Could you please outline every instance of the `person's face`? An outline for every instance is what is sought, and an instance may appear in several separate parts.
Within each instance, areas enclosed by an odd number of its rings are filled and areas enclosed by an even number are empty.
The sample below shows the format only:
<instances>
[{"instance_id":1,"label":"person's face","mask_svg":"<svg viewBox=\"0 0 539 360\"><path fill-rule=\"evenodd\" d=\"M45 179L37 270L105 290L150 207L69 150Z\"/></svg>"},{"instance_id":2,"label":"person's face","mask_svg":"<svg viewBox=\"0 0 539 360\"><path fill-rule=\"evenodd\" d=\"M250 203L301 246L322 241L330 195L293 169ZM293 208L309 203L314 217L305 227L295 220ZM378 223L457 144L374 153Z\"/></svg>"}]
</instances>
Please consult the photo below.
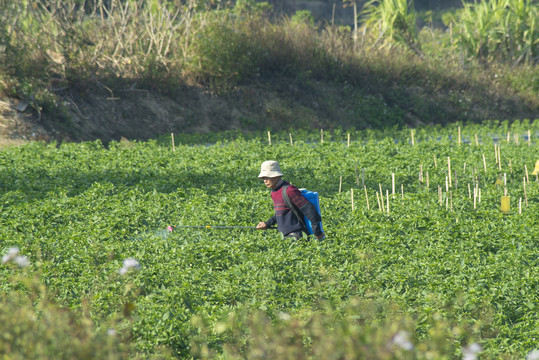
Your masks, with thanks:
<instances>
[{"instance_id":1,"label":"person's face","mask_svg":"<svg viewBox=\"0 0 539 360\"><path fill-rule=\"evenodd\" d=\"M262 179L267 188L275 188L275 186L279 181L282 178L280 177L275 177L271 178L267 177L263 177Z\"/></svg>"}]
</instances>

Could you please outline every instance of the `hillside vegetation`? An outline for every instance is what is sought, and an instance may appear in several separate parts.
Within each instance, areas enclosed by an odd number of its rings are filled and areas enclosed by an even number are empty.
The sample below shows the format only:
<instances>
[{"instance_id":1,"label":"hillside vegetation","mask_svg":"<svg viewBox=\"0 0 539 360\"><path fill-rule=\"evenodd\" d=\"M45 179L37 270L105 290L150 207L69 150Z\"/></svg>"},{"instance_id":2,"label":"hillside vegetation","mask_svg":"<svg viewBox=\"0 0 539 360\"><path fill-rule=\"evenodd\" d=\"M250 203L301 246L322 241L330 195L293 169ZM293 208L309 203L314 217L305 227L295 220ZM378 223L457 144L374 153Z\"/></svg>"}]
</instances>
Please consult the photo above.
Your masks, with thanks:
<instances>
[{"instance_id":1,"label":"hillside vegetation","mask_svg":"<svg viewBox=\"0 0 539 360\"><path fill-rule=\"evenodd\" d=\"M203 132L241 128L247 130L265 129L353 127L357 129L492 119L511 120L537 117L539 110L537 3L522 0L481 2L444 14L428 12L416 13L411 5L402 0L369 2L356 10L358 22L352 26L315 22L307 10L288 17L272 17L270 4L251 1L239 1L234 4L206 1L190 2L145 0L77 1L1 1L0 5L0 90L5 102L18 109L18 122L24 119L37 138L83 140L99 138L106 142L123 137L145 139L167 132ZM443 29L433 26L441 21L446 25ZM419 22L427 26L420 29L415 25Z\"/></svg>"}]
</instances>

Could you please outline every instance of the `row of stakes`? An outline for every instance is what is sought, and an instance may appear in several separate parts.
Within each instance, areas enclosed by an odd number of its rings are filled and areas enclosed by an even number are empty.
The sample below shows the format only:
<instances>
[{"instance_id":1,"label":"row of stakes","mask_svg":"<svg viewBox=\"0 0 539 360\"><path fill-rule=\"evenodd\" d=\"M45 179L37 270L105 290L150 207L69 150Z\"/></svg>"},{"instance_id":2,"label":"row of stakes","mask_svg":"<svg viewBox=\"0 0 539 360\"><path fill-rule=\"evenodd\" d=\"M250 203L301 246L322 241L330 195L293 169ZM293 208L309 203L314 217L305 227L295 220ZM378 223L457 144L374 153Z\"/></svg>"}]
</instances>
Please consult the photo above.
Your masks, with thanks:
<instances>
[{"instance_id":1,"label":"row of stakes","mask_svg":"<svg viewBox=\"0 0 539 360\"><path fill-rule=\"evenodd\" d=\"M386 199L384 199L384 195L381 184L379 184L379 189L376 193L379 211L390 213L389 190L386 190ZM504 173L503 184L501 178L496 180L496 186L504 186L504 195L501 196L501 203L500 208L502 212L509 213L510 209L510 197L507 193L506 182L506 175ZM452 209L452 192L448 189L452 187L452 181L451 160L448 156L448 176L446 176L446 195L446 208ZM477 207L477 203L481 201L481 190L478 182L474 176L473 199L475 210ZM527 165L524 165L525 175L523 179L523 187L526 207L528 204L526 185L529 181ZM494 143L495 161L501 171L501 147ZM438 186L438 196L440 204L443 205L443 195L442 186ZM535 168L531 175L536 175L536 182L539 175L539 160L535 163ZM419 179L420 183L425 183L425 179L423 173L423 166L420 164ZM460 125L457 129L457 142L459 146L462 145ZM367 209L370 210L367 188L363 185L366 199ZM531 147L531 131L527 130L527 145ZM395 196L395 177L392 173L392 195ZM487 172L487 166L484 152L482 156L484 171ZM411 145L415 146L414 130L411 130ZM172 147L173 151L175 151L174 133L171 133ZM519 145L519 135L515 133L514 138L515 145ZM427 170L426 175L426 187L430 188L429 179L429 175ZM354 208L353 187L351 190L351 197L352 211ZM519 200L519 214L522 214L522 197ZM472 199L472 191L468 183L468 188L469 198ZM479 147L479 142L477 134L475 134L475 145ZM321 128L321 142L323 145L324 139L324 132ZM271 146L271 132L268 130L268 142ZM356 180L359 186L359 179L357 165L356 168ZM347 146L350 146L350 132L347 135ZM342 175L340 178L339 191L342 192ZM507 134L507 144L511 141L510 131ZM401 183L401 195L404 199L404 187ZM292 134L289 132L290 144L293 145L293 141ZM436 169L437 165L436 155L432 155ZM364 185L364 170L363 168L362 181ZM457 171L454 170L456 184ZM512 172L512 164L510 159L509 164ZM465 161L463 172L467 169ZM477 169L473 170L477 173Z\"/></svg>"}]
</instances>

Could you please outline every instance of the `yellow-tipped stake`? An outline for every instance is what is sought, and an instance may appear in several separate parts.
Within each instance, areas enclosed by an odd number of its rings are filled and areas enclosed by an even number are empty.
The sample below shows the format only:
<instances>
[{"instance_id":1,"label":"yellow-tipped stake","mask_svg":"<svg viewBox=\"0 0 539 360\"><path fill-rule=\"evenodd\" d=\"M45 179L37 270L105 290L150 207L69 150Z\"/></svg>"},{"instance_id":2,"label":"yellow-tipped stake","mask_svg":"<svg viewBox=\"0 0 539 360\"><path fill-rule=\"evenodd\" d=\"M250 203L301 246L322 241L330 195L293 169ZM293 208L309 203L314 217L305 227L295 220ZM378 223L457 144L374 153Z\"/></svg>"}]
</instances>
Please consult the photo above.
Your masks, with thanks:
<instances>
[{"instance_id":1,"label":"yellow-tipped stake","mask_svg":"<svg viewBox=\"0 0 539 360\"><path fill-rule=\"evenodd\" d=\"M536 160L535 167L535 168L533 172L532 171L532 175L539 175L539 159L537 162Z\"/></svg>"},{"instance_id":2,"label":"yellow-tipped stake","mask_svg":"<svg viewBox=\"0 0 539 360\"><path fill-rule=\"evenodd\" d=\"M510 197L508 196L501 196L501 206L500 208L503 213L508 213L510 210Z\"/></svg>"}]
</instances>

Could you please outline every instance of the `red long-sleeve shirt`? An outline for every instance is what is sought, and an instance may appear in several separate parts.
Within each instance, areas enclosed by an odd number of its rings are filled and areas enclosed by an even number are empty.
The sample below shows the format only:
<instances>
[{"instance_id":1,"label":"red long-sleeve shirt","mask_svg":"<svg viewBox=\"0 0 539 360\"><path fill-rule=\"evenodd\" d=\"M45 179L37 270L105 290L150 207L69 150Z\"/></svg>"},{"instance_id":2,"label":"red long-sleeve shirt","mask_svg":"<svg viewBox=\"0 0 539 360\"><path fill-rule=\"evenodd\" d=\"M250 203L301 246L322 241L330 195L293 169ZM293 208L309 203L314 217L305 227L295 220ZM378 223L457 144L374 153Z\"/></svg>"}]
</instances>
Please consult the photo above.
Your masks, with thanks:
<instances>
[{"instance_id":1,"label":"red long-sleeve shirt","mask_svg":"<svg viewBox=\"0 0 539 360\"><path fill-rule=\"evenodd\" d=\"M287 194L292 204L296 206L305 216L311 223L314 235L321 235L322 233L320 226L321 218L313 204L306 199L296 187L281 179L271 191L271 196L273 201L275 213L266 223L267 227L277 224L278 230L286 236L288 233L299 231L306 231L293 212L286 204L283 198L282 191L283 186L288 185L287 190Z\"/></svg>"}]
</instances>

